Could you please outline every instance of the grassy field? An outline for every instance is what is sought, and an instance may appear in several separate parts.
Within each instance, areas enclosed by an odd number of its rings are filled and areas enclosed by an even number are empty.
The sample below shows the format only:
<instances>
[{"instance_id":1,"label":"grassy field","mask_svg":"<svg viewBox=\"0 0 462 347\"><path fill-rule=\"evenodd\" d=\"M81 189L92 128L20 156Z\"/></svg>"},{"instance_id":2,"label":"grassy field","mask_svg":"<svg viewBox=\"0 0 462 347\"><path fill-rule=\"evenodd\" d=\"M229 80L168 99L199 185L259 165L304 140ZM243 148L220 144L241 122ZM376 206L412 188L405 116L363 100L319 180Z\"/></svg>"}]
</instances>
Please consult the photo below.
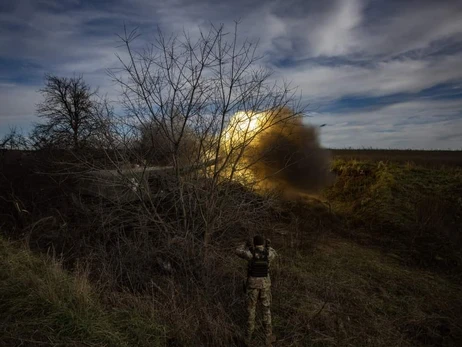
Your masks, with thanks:
<instances>
[{"instance_id":1,"label":"grassy field","mask_svg":"<svg viewBox=\"0 0 462 347\"><path fill-rule=\"evenodd\" d=\"M272 228L268 235L281 256L272 268L273 288L273 324L278 346L460 346L462 342L462 276L462 168L452 165L420 165L412 161L339 159L334 152L333 172L337 175L335 183L317 196L303 196L295 200L275 202L266 216ZM133 291L113 280L113 286L95 279L94 274L110 268L101 258L93 259L82 250L80 259L65 260L79 244L79 240L97 235L88 246L93 246L102 235L90 228L90 234L78 233L69 226L65 229L58 223L46 225L46 221L24 226L25 236L2 229L13 241L0 240L0 299L1 321L0 344L8 346L139 346L238 346L245 322L244 295L240 288L246 267L233 253L234 243L213 256L213 277L206 277L203 287L196 271L166 275L149 266L156 253L149 245L149 234L132 235L120 234L120 242L131 242L129 237L141 238L138 248L119 248L115 256L117 269L125 267L122 277L134 272L131 281L145 277L154 281L158 289ZM63 251L62 263L46 254L37 254L23 246L31 243L36 251L50 252L55 247ZM254 345L263 345L262 328L258 326ZM77 229L94 222L77 219ZM72 219L61 212L61 220L72 224ZM3 215L4 228L10 221Z\"/></svg>"},{"instance_id":2,"label":"grassy field","mask_svg":"<svg viewBox=\"0 0 462 347\"><path fill-rule=\"evenodd\" d=\"M329 238L320 242L312 252L293 255L284 252L284 259L275 280L273 292L275 333L282 339L279 345L291 346L456 346L461 342L460 318L458 313L462 307L459 296L461 287L450 280L433 272L404 267L400 261L380 251L365 247L344 239Z\"/></svg>"},{"instance_id":3,"label":"grassy field","mask_svg":"<svg viewBox=\"0 0 462 347\"><path fill-rule=\"evenodd\" d=\"M423 266L434 267L460 275L462 262L460 247L461 243L462 207L462 169L450 167L428 168L409 163L405 164L349 160L335 160L332 168L337 174L337 179L334 185L324 191L324 198L328 200L337 214L345 217L344 234L353 237L356 241L384 247L391 252L399 252L402 256Z\"/></svg>"},{"instance_id":4,"label":"grassy field","mask_svg":"<svg viewBox=\"0 0 462 347\"><path fill-rule=\"evenodd\" d=\"M104 303L102 297L88 281L84 274L68 274L57 261L43 255L37 255L0 237L0 341L2 346L165 346L165 332L163 327L158 323L153 310L137 297L120 293L106 293Z\"/></svg>"},{"instance_id":5,"label":"grassy field","mask_svg":"<svg viewBox=\"0 0 462 347\"><path fill-rule=\"evenodd\" d=\"M434 167L449 166L462 167L462 151L442 151L406 150L393 150L371 149L363 149L359 150L349 149L332 149L331 151L335 159L372 161L388 161L402 163L412 163L427 167Z\"/></svg>"}]
</instances>

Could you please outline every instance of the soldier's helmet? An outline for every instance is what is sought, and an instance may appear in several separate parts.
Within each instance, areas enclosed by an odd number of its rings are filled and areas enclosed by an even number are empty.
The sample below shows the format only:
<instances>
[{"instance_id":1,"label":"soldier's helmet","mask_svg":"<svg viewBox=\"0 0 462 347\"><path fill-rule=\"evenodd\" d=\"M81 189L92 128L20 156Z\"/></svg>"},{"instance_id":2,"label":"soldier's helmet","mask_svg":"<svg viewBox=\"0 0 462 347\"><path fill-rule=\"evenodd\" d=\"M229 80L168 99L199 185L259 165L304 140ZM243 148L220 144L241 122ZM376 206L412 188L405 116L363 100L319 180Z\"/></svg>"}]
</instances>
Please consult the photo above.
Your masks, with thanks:
<instances>
[{"instance_id":1,"label":"soldier's helmet","mask_svg":"<svg viewBox=\"0 0 462 347\"><path fill-rule=\"evenodd\" d=\"M261 235L258 235L254 236L253 240L254 246L264 245L265 244L265 240Z\"/></svg>"}]
</instances>

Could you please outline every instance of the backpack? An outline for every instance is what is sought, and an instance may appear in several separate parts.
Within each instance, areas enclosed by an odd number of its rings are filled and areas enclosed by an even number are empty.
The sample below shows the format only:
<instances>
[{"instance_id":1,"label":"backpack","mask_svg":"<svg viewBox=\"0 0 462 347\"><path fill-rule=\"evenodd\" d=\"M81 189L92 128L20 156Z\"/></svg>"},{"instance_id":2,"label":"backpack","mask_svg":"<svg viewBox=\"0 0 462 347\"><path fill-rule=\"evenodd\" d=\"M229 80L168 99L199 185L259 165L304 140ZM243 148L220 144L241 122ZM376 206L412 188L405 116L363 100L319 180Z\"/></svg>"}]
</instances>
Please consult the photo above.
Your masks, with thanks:
<instances>
[{"instance_id":1,"label":"backpack","mask_svg":"<svg viewBox=\"0 0 462 347\"><path fill-rule=\"evenodd\" d=\"M261 251L255 248L251 249L252 255L253 253L253 258L249 261L248 268L248 276L253 277L267 277L269 272L269 252L266 246L263 251Z\"/></svg>"}]
</instances>

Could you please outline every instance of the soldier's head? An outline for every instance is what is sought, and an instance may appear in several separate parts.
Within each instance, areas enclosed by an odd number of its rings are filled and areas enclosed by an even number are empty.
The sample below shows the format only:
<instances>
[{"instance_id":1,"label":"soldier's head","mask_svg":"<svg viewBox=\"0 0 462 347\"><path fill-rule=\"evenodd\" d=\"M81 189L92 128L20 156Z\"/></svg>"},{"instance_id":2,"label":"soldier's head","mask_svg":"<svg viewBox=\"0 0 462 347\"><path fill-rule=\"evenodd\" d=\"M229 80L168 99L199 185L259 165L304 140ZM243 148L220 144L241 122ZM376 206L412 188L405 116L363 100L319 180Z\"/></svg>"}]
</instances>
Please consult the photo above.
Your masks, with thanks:
<instances>
[{"instance_id":1,"label":"soldier's head","mask_svg":"<svg viewBox=\"0 0 462 347\"><path fill-rule=\"evenodd\" d=\"M255 237L254 235L253 242L255 247L258 246L264 246L265 242L265 239L260 235L256 235Z\"/></svg>"}]
</instances>

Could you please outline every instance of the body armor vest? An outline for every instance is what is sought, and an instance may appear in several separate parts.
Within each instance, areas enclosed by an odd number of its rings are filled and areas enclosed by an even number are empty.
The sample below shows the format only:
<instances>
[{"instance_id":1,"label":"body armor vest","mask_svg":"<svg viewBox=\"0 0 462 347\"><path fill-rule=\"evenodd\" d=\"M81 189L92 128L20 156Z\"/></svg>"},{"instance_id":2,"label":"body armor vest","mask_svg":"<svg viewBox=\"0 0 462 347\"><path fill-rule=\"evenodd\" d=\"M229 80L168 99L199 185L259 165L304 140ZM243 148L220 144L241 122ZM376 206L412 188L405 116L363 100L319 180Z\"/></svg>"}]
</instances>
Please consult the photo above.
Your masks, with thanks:
<instances>
[{"instance_id":1,"label":"body armor vest","mask_svg":"<svg viewBox=\"0 0 462 347\"><path fill-rule=\"evenodd\" d=\"M269 272L268 248L265 248L262 252L255 248L250 251L252 251L253 257L248 266L248 276L255 277L267 277Z\"/></svg>"}]
</instances>

